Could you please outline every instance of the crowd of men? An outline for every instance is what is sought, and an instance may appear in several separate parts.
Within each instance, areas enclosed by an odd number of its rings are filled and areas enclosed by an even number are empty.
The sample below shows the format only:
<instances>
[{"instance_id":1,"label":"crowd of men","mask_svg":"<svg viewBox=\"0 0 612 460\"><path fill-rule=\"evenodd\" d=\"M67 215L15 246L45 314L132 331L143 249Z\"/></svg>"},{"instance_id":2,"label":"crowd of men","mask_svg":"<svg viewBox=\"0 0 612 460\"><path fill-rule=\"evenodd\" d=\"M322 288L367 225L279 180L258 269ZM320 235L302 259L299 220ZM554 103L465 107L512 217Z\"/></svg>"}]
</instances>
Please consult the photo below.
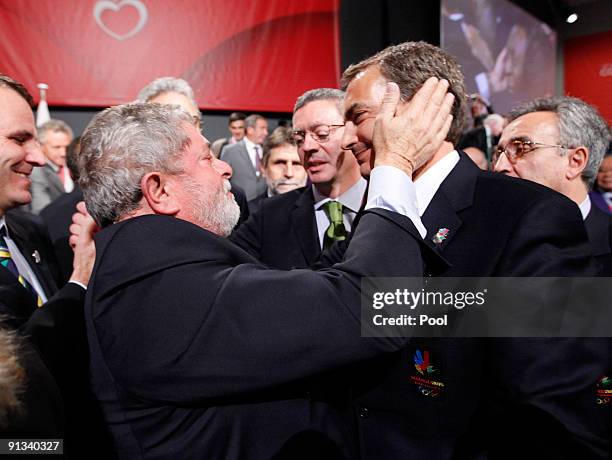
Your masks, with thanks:
<instances>
[{"instance_id":1,"label":"crowd of men","mask_svg":"<svg viewBox=\"0 0 612 460\"><path fill-rule=\"evenodd\" d=\"M185 459L405 458L428 459L538 458L601 459L612 456L612 343L609 337L362 337L360 288L363 277L598 277L612 274L612 168L609 161L610 129L594 107L570 96L527 102L509 113L507 126L491 114L483 122L498 137L492 171L484 171L460 147L465 130L468 99L459 65L451 55L423 41L392 46L344 70L340 89L314 88L296 98L291 128L281 127L269 134L267 120L260 115L231 114L229 121L230 137L210 144L201 132L201 116L191 88L183 80L167 77L153 81L140 92L136 102L109 108L96 115L78 140L64 123L52 121L36 130L28 90L8 76L0 76L0 310L6 317L0 338L0 428L5 438L63 438L66 458ZM563 319L564 310L547 313ZM24 210L40 213L45 222Z\"/></svg>"}]
</instances>

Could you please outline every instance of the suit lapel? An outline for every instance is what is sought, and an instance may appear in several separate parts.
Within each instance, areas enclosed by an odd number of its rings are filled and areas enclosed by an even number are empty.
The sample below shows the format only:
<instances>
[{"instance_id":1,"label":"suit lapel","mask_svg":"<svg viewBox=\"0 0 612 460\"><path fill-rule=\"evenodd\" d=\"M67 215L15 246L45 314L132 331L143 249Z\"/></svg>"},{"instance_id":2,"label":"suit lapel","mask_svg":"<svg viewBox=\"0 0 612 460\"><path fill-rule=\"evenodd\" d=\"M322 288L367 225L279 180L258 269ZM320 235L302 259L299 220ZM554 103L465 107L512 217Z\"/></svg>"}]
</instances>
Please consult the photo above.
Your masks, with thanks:
<instances>
[{"instance_id":1,"label":"suit lapel","mask_svg":"<svg viewBox=\"0 0 612 460\"><path fill-rule=\"evenodd\" d=\"M42 247L39 246L40 241L26 228L12 218L8 213L5 219L10 233L11 239L13 239L38 280L47 297L51 297L56 291L57 287L47 261L43 259L44 252Z\"/></svg>"},{"instance_id":2,"label":"suit lapel","mask_svg":"<svg viewBox=\"0 0 612 460\"><path fill-rule=\"evenodd\" d=\"M242 160L249 171L251 171L252 175L254 178L258 178L247 148L245 143L244 140L241 140L241 149L243 153L241 156Z\"/></svg>"},{"instance_id":3,"label":"suit lapel","mask_svg":"<svg viewBox=\"0 0 612 460\"><path fill-rule=\"evenodd\" d=\"M43 172L46 177L48 184L55 189L55 191L62 194L66 192L57 174L53 170L51 166L47 162L44 166Z\"/></svg>"},{"instance_id":4,"label":"suit lapel","mask_svg":"<svg viewBox=\"0 0 612 460\"><path fill-rule=\"evenodd\" d=\"M309 266L313 264L318 258L321 251L319 242L314 209L314 199L311 187L308 187L300 196L296 201L293 209L291 213L291 226L301 248L303 254Z\"/></svg>"},{"instance_id":5,"label":"suit lapel","mask_svg":"<svg viewBox=\"0 0 612 460\"><path fill-rule=\"evenodd\" d=\"M593 205L585 221L585 225L590 242L593 248L593 252L595 256L606 254L609 254L612 250L610 240L610 217Z\"/></svg>"},{"instance_id":6,"label":"suit lapel","mask_svg":"<svg viewBox=\"0 0 612 460\"><path fill-rule=\"evenodd\" d=\"M422 217L422 221L427 230L427 241L435 246L439 251L443 251L448 246L460 229L462 222L459 212L473 204L476 181L480 170L464 153L460 152L460 160L442 183Z\"/></svg>"}]
</instances>

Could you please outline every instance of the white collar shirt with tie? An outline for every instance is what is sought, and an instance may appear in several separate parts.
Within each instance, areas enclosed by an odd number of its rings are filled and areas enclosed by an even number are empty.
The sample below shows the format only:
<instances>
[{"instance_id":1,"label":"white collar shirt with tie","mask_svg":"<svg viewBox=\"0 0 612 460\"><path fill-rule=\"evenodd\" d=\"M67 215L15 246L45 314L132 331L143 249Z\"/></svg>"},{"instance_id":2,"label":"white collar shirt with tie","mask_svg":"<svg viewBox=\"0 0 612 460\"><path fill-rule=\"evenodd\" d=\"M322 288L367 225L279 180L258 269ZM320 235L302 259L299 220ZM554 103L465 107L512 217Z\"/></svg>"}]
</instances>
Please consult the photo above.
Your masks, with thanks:
<instances>
[{"instance_id":1,"label":"white collar shirt with tie","mask_svg":"<svg viewBox=\"0 0 612 460\"><path fill-rule=\"evenodd\" d=\"M357 182L342 194L333 200L319 192L313 184L312 188L314 199L314 207L320 247L323 248L325 230L326 231L330 224L330 221L324 206L327 201L339 201L343 206L343 220L346 231L350 233L355 216L362 206L363 199L367 186L367 182L361 177Z\"/></svg>"}]
</instances>

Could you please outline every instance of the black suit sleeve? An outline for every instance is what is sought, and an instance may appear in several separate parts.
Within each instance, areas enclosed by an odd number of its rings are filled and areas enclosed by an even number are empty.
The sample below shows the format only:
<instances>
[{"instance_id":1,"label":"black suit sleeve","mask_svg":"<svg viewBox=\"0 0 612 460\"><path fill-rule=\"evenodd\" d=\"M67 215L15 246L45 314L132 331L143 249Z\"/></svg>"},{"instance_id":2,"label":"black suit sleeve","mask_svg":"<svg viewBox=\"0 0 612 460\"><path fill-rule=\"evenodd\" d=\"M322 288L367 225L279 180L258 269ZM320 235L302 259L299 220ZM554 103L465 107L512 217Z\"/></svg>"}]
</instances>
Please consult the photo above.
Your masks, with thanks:
<instances>
[{"instance_id":1,"label":"black suit sleeve","mask_svg":"<svg viewBox=\"0 0 612 460\"><path fill-rule=\"evenodd\" d=\"M493 417L501 422L490 432L490 441L497 450L510 458L525 455L525 443L533 447L531 452L535 457L566 458L609 458L611 410L596 403L596 379L611 372L612 352L610 339L586 338L508 338L491 341L487 350L492 373L496 376L498 384L494 391L504 391L508 396L497 400L515 402L505 407L497 407L498 415ZM561 197L551 197L537 203L528 210L515 230L506 252L509 256L499 261L501 273L507 273L513 276L562 277L593 276L596 271L580 213L576 206ZM549 316L563 308L544 297L533 304L540 306L550 304ZM522 444L504 437L503 432L523 433ZM521 419L520 425L508 426Z\"/></svg>"},{"instance_id":2,"label":"black suit sleeve","mask_svg":"<svg viewBox=\"0 0 612 460\"><path fill-rule=\"evenodd\" d=\"M307 270L275 271L256 264L229 265L222 263L188 264L158 273L115 294L125 308L114 308L112 318L101 312L108 311L103 304L116 305L113 293L100 300L93 289L91 302L98 305L94 331L100 341L103 355L116 383L125 390L152 400L184 403L242 394L271 388L347 364L399 349L407 343L407 338L361 337L360 310L360 283L363 276L422 276L422 267L419 244L414 236L416 230L409 219L387 211L371 210L364 215L342 262L331 269L318 272ZM180 305L180 315L169 315L168 305ZM176 284L191 287L177 293ZM209 292L215 279L218 283L215 292ZM143 304L145 298L153 298L156 302ZM105 335L113 328L112 338ZM201 283L205 278L212 283Z\"/></svg>"},{"instance_id":3,"label":"black suit sleeve","mask_svg":"<svg viewBox=\"0 0 612 460\"><path fill-rule=\"evenodd\" d=\"M262 233L262 215L260 211L250 214L249 218L239 227L234 230L229 239L234 243L250 254L259 261L261 259L262 243L263 236Z\"/></svg>"}]
</instances>

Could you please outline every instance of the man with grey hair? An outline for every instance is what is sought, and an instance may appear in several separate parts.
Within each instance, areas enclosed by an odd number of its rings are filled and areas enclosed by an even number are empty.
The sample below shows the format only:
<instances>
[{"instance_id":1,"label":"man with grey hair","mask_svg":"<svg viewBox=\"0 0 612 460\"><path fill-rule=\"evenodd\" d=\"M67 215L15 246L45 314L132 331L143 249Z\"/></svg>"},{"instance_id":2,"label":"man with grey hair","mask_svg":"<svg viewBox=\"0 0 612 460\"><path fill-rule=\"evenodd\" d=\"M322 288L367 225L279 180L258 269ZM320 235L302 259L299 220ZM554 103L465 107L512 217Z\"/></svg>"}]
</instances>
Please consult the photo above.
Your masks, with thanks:
<instances>
[{"instance_id":1,"label":"man with grey hair","mask_svg":"<svg viewBox=\"0 0 612 460\"><path fill-rule=\"evenodd\" d=\"M353 222L362 205L367 183L361 176L358 164L351 152L342 149L341 142L344 129L342 110L345 92L337 89L320 88L307 91L296 100L293 117L293 136L300 159L306 170L311 185L262 202L260 208L232 237L233 241L269 266L284 269L309 267L317 260L323 249L328 248L336 241L345 239L352 228Z\"/></svg>"},{"instance_id":2,"label":"man with grey hair","mask_svg":"<svg viewBox=\"0 0 612 460\"><path fill-rule=\"evenodd\" d=\"M210 153L208 142L191 123L191 118L179 108L154 104L132 104L110 108L97 115L82 136L78 178L90 213L103 228L96 236L96 262L88 290L85 312L93 386L115 440L120 458L242 459L295 458L282 450L295 443L294 436L307 432L306 439L325 439L348 456L351 450L346 432L324 402L308 397L307 377L402 347L407 339L361 337L359 280L364 276L422 276L421 250L428 251L417 230L416 207L384 179L385 173L409 176L440 146L450 106L442 103L446 86L437 84L419 93L409 111L396 115L397 99L389 98L381 113L379 156L373 174L382 173L382 178L372 178L370 201L347 250L346 260L332 269L319 272L270 270L225 238L238 215L224 175L226 166ZM304 442L296 452L309 458L323 458L313 442ZM397 142L405 143L404 135L412 139L409 149L398 152ZM404 116L412 121L406 132ZM393 251L401 243L403 251Z\"/></svg>"},{"instance_id":3,"label":"man with grey hair","mask_svg":"<svg viewBox=\"0 0 612 460\"><path fill-rule=\"evenodd\" d=\"M193 90L189 83L183 79L168 76L164 77L158 78L142 88L137 97L137 101L142 102L151 102L163 104L169 104L180 105L192 115L194 122L199 130L201 127L201 114L194 96Z\"/></svg>"},{"instance_id":4,"label":"man with grey hair","mask_svg":"<svg viewBox=\"0 0 612 460\"><path fill-rule=\"evenodd\" d=\"M604 271L608 276L612 276L612 219L591 203L588 193L592 187L601 163L610 141L610 131L607 124L594 107L579 99L571 97L556 97L539 99L522 104L510 113L510 123L504 130L497 149L498 159L495 165L495 171L511 176L530 180L546 186L568 197L579 206L595 256L602 265Z\"/></svg>"},{"instance_id":5,"label":"man with grey hair","mask_svg":"<svg viewBox=\"0 0 612 460\"><path fill-rule=\"evenodd\" d=\"M226 146L221 153L221 159L229 164L233 170L233 174L230 180L232 186L236 185L244 190L248 201L255 199L256 197L265 192L267 186L261 170L263 150L262 146L264 141L268 135L268 124L266 120L263 116L256 114L252 114L245 118L245 136L238 142L234 144Z\"/></svg>"},{"instance_id":6,"label":"man with grey hair","mask_svg":"<svg viewBox=\"0 0 612 460\"><path fill-rule=\"evenodd\" d=\"M32 183L31 187L32 201L30 205L31 212L37 214L46 206L57 198L74 190L74 183L69 170L66 166L66 154L67 148L73 138L73 132L69 125L61 120L51 119L38 128L38 138L47 163L43 167L34 169L31 176Z\"/></svg>"}]
</instances>

